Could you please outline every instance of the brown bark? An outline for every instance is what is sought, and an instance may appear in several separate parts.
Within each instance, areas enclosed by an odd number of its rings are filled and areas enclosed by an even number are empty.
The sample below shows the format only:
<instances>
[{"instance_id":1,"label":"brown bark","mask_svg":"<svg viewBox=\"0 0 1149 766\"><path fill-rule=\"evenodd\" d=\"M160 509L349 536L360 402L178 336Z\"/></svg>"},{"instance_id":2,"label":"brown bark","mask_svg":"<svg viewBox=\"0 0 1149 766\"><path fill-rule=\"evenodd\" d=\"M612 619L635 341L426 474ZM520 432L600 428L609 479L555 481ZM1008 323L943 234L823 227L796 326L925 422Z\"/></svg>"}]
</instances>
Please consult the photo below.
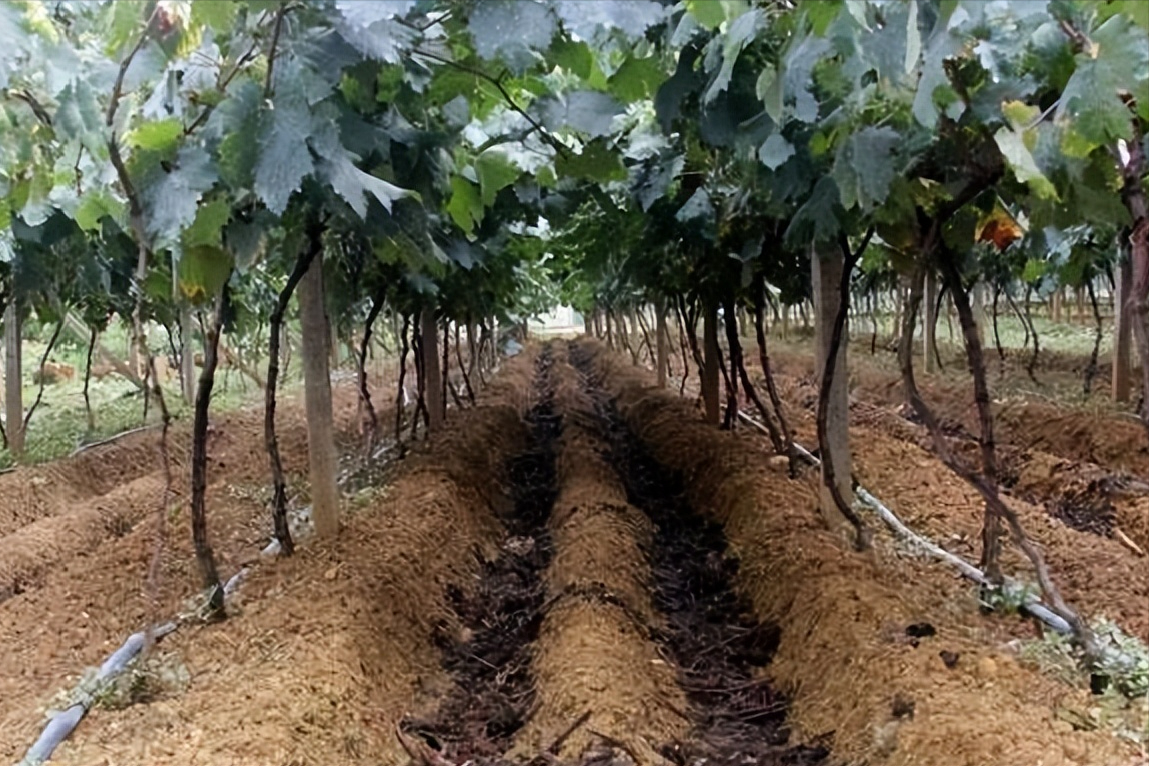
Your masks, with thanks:
<instances>
[{"instance_id":1,"label":"brown bark","mask_svg":"<svg viewBox=\"0 0 1149 766\"><path fill-rule=\"evenodd\" d=\"M797 475L798 465L798 456L794 446L793 433L786 418L782 402L775 383L769 359L764 319L765 281L760 275L757 280L757 289L754 313L756 340L759 352L759 359L771 403L778 420L784 442L784 448L789 460L789 468L792 477Z\"/></svg>"},{"instance_id":2,"label":"brown bark","mask_svg":"<svg viewBox=\"0 0 1149 766\"><path fill-rule=\"evenodd\" d=\"M93 351L97 341L98 332L93 328L87 350L85 368L85 374L83 384L83 396L85 404L85 410L87 421L87 431L90 435L95 429L95 420L89 393L92 368L92 363Z\"/></svg>"},{"instance_id":3,"label":"brown bark","mask_svg":"<svg viewBox=\"0 0 1149 766\"><path fill-rule=\"evenodd\" d=\"M340 498L336 481L337 459L335 449L328 348L330 335L324 300L323 255L321 245L311 265L299 282L298 289L302 336L302 354L308 438L309 470L312 508L311 515L316 535L321 538L334 536L339 532Z\"/></svg>"},{"instance_id":4,"label":"brown bark","mask_svg":"<svg viewBox=\"0 0 1149 766\"><path fill-rule=\"evenodd\" d=\"M194 409L193 436L191 462L191 517L194 547L203 585L208 594L208 617L220 618L224 617L224 595L208 534L206 519L207 435L209 419L209 409L218 357L218 348L224 302L222 294L217 298L212 320L206 329L204 363L200 374Z\"/></svg>"},{"instance_id":5,"label":"brown bark","mask_svg":"<svg viewBox=\"0 0 1149 766\"><path fill-rule=\"evenodd\" d=\"M719 385L721 375L717 329L717 314L715 304L703 304L703 356L701 368L702 382L701 390L704 406L705 422L717 426L721 421L721 413Z\"/></svg>"},{"instance_id":6,"label":"brown bark","mask_svg":"<svg viewBox=\"0 0 1149 766\"><path fill-rule=\"evenodd\" d=\"M1033 565L1040 586L1052 610L1070 625L1075 637L1092 659L1098 657L1098 647L1092 632L1076 612L1065 603L1051 578L1043 557L1022 529L1018 516L1000 497L996 483L991 482L968 467L952 453L935 415L922 398L914 380L912 343L903 338L899 354L902 370L902 378L908 401L928 429L937 455L947 466L980 493L987 505L987 514L991 512L1007 521L1016 542ZM906 309L906 319L902 328L913 328L921 298L921 278L916 282ZM984 366L981 375L984 383Z\"/></svg>"},{"instance_id":7,"label":"brown bark","mask_svg":"<svg viewBox=\"0 0 1149 766\"><path fill-rule=\"evenodd\" d=\"M655 332L656 336L656 382L659 388L663 389L667 387L668 364L668 344L665 302L660 298L655 304L656 318Z\"/></svg>"},{"instance_id":8,"label":"brown bark","mask_svg":"<svg viewBox=\"0 0 1149 766\"><path fill-rule=\"evenodd\" d=\"M264 434L273 486L273 530L283 555L290 555L295 551L287 517L286 481L283 469L275 424L275 417L280 369L280 345L283 334L281 330L286 312L292 295L322 246L319 231L312 231L307 248L299 253L285 287L278 294L276 304L270 317L269 355L265 393Z\"/></svg>"},{"instance_id":9,"label":"brown bark","mask_svg":"<svg viewBox=\"0 0 1149 766\"><path fill-rule=\"evenodd\" d=\"M395 433L395 440L397 445L401 440L403 414L405 410L405 382L408 352L409 352L408 334L410 327L410 317L404 313L402 328L398 339L400 343L399 366L396 400Z\"/></svg>"},{"instance_id":10,"label":"brown bark","mask_svg":"<svg viewBox=\"0 0 1149 766\"><path fill-rule=\"evenodd\" d=\"M840 331L838 327L838 316L848 309L848 270L845 261L846 252L837 244L820 254L812 245L810 251L815 311L817 315L815 330L816 375L820 381L818 415L818 431L822 462L819 507L828 526L834 531L845 530L850 522L851 504L847 497L852 496L850 448L848 426L847 354L848 338L845 317ZM864 542L860 536L855 541L860 545Z\"/></svg>"},{"instance_id":11,"label":"brown bark","mask_svg":"<svg viewBox=\"0 0 1149 766\"><path fill-rule=\"evenodd\" d=\"M422 371L424 404L427 412L427 424L429 432L436 433L442 428L444 421L443 402L444 393L438 351L438 326L433 305L428 305L421 311L420 354L420 367Z\"/></svg>"},{"instance_id":12,"label":"brown bark","mask_svg":"<svg viewBox=\"0 0 1149 766\"><path fill-rule=\"evenodd\" d=\"M1143 187L1143 180L1147 171L1147 159L1144 153L1140 131L1135 129L1133 140L1127 144L1129 158L1122 168L1123 183L1122 198L1132 219L1129 238L1132 283L1128 306L1128 314L1141 365L1142 377L1142 390L1140 416L1149 436L1149 207Z\"/></svg>"},{"instance_id":13,"label":"brown bark","mask_svg":"<svg viewBox=\"0 0 1149 766\"><path fill-rule=\"evenodd\" d=\"M39 382L37 394L35 399L24 416L21 428L21 433L26 433L30 421L34 413L41 403L44 390L46 383L44 371L45 365L58 339L63 326L62 318L57 324L53 333L39 362L38 369L38 376Z\"/></svg>"},{"instance_id":14,"label":"brown bark","mask_svg":"<svg viewBox=\"0 0 1149 766\"><path fill-rule=\"evenodd\" d=\"M378 431L378 419L371 398L367 380L366 363L374 324L382 310L385 302L385 291L381 288L374 297L365 322L364 332L360 342L357 357L357 372L359 401L364 410L366 417L366 442L368 453L376 442Z\"/></svg>"}]
</instances>

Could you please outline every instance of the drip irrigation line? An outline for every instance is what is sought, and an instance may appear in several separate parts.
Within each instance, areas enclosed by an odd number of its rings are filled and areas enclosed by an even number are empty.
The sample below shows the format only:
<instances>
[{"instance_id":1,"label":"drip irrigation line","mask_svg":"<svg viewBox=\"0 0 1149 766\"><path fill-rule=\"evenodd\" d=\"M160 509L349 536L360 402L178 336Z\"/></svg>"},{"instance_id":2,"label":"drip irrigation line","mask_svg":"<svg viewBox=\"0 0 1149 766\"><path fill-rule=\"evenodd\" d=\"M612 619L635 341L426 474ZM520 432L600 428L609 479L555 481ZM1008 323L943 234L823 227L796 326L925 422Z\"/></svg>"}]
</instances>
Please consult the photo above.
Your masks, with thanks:
<instances>
[{"instance_id":1,"label":"drip irrigation line","mask_svg":"<svg viewBox=\"0 0 1149 766\"><path fill-rule=\"evenodd\" d=\"M992 586L984 572L958 556L942 548L927 538L908 527L896 514L865 488L857 484L854 492L862 502L876 512L883 522L900 537L912 543L922 550L956 568L965 577L981 585ZM1008 595L1018 595L1024 597L1023 606L1026 611L1060 633L1071 634L1071 628L1067 622L1044 605L1038 598L1031 596L1024 598L1025 592L1024 586L1008 577L1003 588ZM821 460L795 441L793 446L796 452L814 467L821 466ZM763 433L767 433L765 427L746 413L739 413L739 418Z\"/></svg>"}]
</instances>

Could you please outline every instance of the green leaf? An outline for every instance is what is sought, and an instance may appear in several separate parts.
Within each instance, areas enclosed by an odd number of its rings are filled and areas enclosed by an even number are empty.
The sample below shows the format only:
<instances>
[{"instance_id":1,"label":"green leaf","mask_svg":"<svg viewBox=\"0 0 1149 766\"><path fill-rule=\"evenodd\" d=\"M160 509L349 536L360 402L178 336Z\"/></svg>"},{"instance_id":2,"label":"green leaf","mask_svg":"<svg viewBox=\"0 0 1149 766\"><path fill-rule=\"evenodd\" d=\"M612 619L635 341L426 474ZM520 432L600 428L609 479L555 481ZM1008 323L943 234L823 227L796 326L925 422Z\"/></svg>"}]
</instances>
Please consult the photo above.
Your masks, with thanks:
<instances>
[{"instance_id":1,"label":"green leaf","mask_svg":"<svg viewBox=\"0 0 1149 766\"><path fill-rule=\"evenodd\" d=\"M254 173L259 154L252 146L252 137L258 134L262 121L261 108L263 100L263 88L252 80L242 80L230 89L231 95L219 105L212 118L217 120L224 137L219 146L218 155L221 176L229 186L240 188L251 188L254 182Z\"/></svg>"},{"instance_id":2,"label":"green leaf","mask_svg":"<svg viewBox=\"0 0 1149 766\"><path fill-rule=\"evenodd\" d=\"M475 225L481 221L483 216L483 206L478 187L464 178L454 175L451 179L452 194L447 206L447 212L458 227L465 233L470 236L474 230Z\"/></svg>"},{"instance_id":3,"label":"green leaf","mask_svg":"<svg viewBox=\"0 0 1149 766\"><path fill-rule=\"evenodd\" d=\"M792 247L803 248L808 247L810 243L832 241L841 232L839 194L837 186L831 177L823 176L816 184L808 199L793 216L784 236L785 242Z\"/></svg>"},{"instance_id":4,"label":"green leaf","mask_svg":"<svg viewBox=\"0 0 1149 766\"><path fill-rule=\"evenodd\" d=\"M391 212L393 202L406 196L418 196L412 191L403 189L358 168L345 152L340 152L332 156L324 156L319 163L319 173L362 219L367 217L369 195L375 198L387 212Z\"/></svg>"},{"instance_id":5,"label":"green leaf","mask_svg":"<svg viewBox=\"0 0 1149 766\"><path fill-rule=\"evenodd\" d=\"M179 287L185 298L194 303L201 303L212 299L219 293L229 276L234 265L232 257L223 248L208 246L198 246L183 250L179 262Z\"/></svg>"},{"instance_id":6,"label":"green leaf","mask_svg":"<svg viewBox=\"0 0 1149 766\"><path fill-rule=\"evenodd\" d=\"M807 19L814 34L819 36L824 35L830 24L838 15L843 5L842 0L805 0L800 7L805 11Z\"/></svg>"},{"instance_id":7,"label":"green leaf","mask_svg":"<svg viewBox=\"0 0 1149 766\"><path fill-rule=\"evenodd\" d=\"M574 178L602 183L625 180L627 176L626 171L618 154L607 147L604 140L600 139L585 145L581 154L559 154L555 160L555 169L558 174Z\"/></svg>"},{"instance_id":8,"label":"green leaf","mask_svg":"<svg viewBox=\"0 0 1149 766\"><path fill-rule=\"evenodd\" d=\"M1021 133L1001 127L995 135L995 140L1003 156L1019 181L1027 183L1039 197L1053 199L1057 197L1056 189L1038 167Z\"/></svg>"},{"instance_id":9,"label":"green leaf","mask_svg":"<svg viewBox=\"0 0 1149 766\"><path fill-rule=\"evenodd\" d=\"M191 248L199 246L207 246L222 247L223 243L222 231L230 216L231 207L228 201L224 199L217 199L199 206L194 221L191 226L184 230L181 241L184 248Z\"/></svg>"},{"instance_id":10,"label":"green leaf","mask_svg":"<svg viewBox=\"0 0 1149 766\"><path fill-rule=\"evenodd\" d=\"M685 0L685 8L706 30L714 30L726 20L726 10L721 2L714 0Z\"/></svg>"},{"instance_id":11,"label":"green leaf","mask_svg":"<svg viewBox=\"0 0 1149 766\"><path fill-rule=\"evenodd\" d=\"M784 109L783 79L772 64L766 63L756 82L756 94L763 103L765 112L776 125L781 125Z\"/></svg>"},{"instance_id":12,"label":"green leaf","mask_svg":"<svg viewBox=\"0 0 1149 766\"><path fill-rule=\"evenodd\" d=\"M221 2L217 0L193 0L191 8L191 19L193 23L207 26L218 34L224 34L230 32L235 19L238 6L235 2Z\"/></svg>"},{"instance_id":13,"label":"green leaf","mask_svg":"<svg viewBox=\"0 0 1149 766\"><path fill-rule=\"evenodd\" d=\"M475 6L468 21L468 26L476 51L480 57L488 60L501 58L520 72L533 60L531 51L547 49L558 27L557 19L546 6L533 0L486 0Z\"/></svg>"},{"instance_id":14,"label":"green leaf","mask_svg":"<svg viewBox=\"0 0 1149 766\"><path fill-rule=\"evenodd\" d=\"M641 59L627 58L615 73L608 81L609 91L624 102L632 102L652 97L666 77L655 57Z\"/></svg>"},{"instance_id":15,"label":"green leaf","mask_svg":"<svg viewBox=\"0 0 1149 766\"><path fill-rule=\"evenodd\" d=\"M769 136L760 148L758 155L761 162L773 171L786 162L795 152L794 146L779 134L775 133Z\"/></svg>"},{"instance_id":16,"label":"green leaf","mask_svg":"<svg viewBox=\"0 0 1149 766\"><path fill-rule=\"evenodd\" d=\"M93 134L98 135L103 131L104 117L91 86L86 79L78 79L65 87L58 97L58 108L55 115L54 126L59 137L65 141L76 139L82 140Z\"/></svg>"},{"instance_id":17,"label":"green leaf","mask_svg":"<svg viewBox=\"0 0 1149 766\"><path fill-rule=\"evenodd\" d=\"M478 157L475 163L475 169L479 180L482 204L487 208L493 204L498 191L512 184L520 176L522 171L514 165L505 152L498 148L493 148L485 151Z\"/></svg>"},{"instance_id":18,"label":"green leaf","mask_svg":"<svg viewBox=\"0 0 1149 766\"><path fill-rule=\"evenodd\" d=\"M840 200L843 207L849 209L856 205L863 210L869 210L883 203L889 191L890 185L897 173L897 167L894 161L894 151L902 141L901 134L890 128L867 127L851 135L839 146L832 173L840 193Z\"/></svg>"},{"instance_id":19,"label":"green leaf","mask_svg":"<svg viewBox=\"0 0 1149 766\"><path fill-rule=\"evenodd\" d=\"M921 34L918 25L918 5L917 0L909 0L909 6L906 30L906 51L904 63L904 70L906 74L911 74L916 67L921 56L922 46Z\"/></svg>"},{"instance_id":20,"label":"green leaf","mask_svg":"<svg viewBox=\"0 0 1149 766\"><path fill-rule=\"evenodd\" d=\"M313 130L311 114L304 96L296 62L292 76L285 76L275 95L274 108L261 113L257 138L258 156L254 168L254 190L270 211L278 215L283 213L293 192L301 188L302 180L315 171L314 165L306 140Z\"/></svg>"},{"instance_id":21,"label":"green leaf","mask_svg":"<svg viewBox=\"0 0 1149 766\"><path fill-rule=\"evenodd\" d=\"M1002 113L1013 128L1020 131L1032 126L1041 113L1040 107L1028 105L1020 101L1009 101L1002 104Z\"/></svg>"},{"instance_id":22,"label":"green leaf","mask_svg":"<svg viewBox=\"0 0 1149 766\"><path fill-rule=\"evenodd\" d=\"M609 95L592 91L576 91L565 95L565 98L553 97L540 100L540 106L543 124L550 130L555 131L566 128L581 132L593 137L610 135L614 116L624 111L622 105Z\"/></svg>"},{"instance_id":23,"label":"green leaf","mask_svg":"<svg viewBox=\"0 0 1149 766\"><path fill-rule=\"evenodd\" d=\"M701 229L713 224L715 212L710 196L704 188L698 188L675 214L675 218L678 222L689 225L698 224Z\"/></svg>"},{"instance_id":24,"label":"green leaf","mask_svg":"<svg viewBox=\"0 0 1149 766\"><path fill-rule=\"evenodd\" d=\"M586 43L581 41L559 40L550 49L549 58L555 65L568 70L585 80L590 77L592 70L595 65L594 54Z\"/></svg>"},{"instance_id":25,"label":"green leaf","mask_svg":"<svg viewBox=\"0 0 1149 766\"><path fill-rule=\"evenodd\" d=\"M122 224L126 210L126 204L113 196L108 190L98 187L89 187L81 197L73 216L76 223L83 231L98 232L102 230L102 220L107 217Z\"/></svg>"},{"instance_id":26,"label":"green leaf","mask_svg":"<svg viewBox=\"0 0 1149 766\"><path fill-rule=\"evenodd\" d=\"M336 5L342 20L337 26L342 37L366 57L387 63L399 63L419 37L417 30L401 23L396 17L404 16L414 4L412 0L339 0Z\"/></svg>"},{"instance_id":27,"label":"green leaf","mask_svg":"<svg viewBox=\"0 0 1149 766\"><path fill-rule=\"evenodd\" d=\"M655 0L612 0L608 2L588 2L584 0L553 0L555 9L566 30L585 40L595 40L615 29L620 30L629 39L639 38L651 27L661 22L668 13L668 8Z\"/></svg>"},{"instance_id":28,"label":"green leaf","mask_svg":"<svg viewBox=\"0 0 1149 766\"><path fill-rule=\"evenodd\" d=\"M140 194L143 203L148 233L162 243L171 243L177 239L181 231L195 219L199 201L204 193L216 183L218 175L209 155L197 146L189 146L181 149L170 172L159 170L152 173L150 182L141 189Z\"/></svg>"},{"instance_id":29,"label":"green leaf","mask_svg":"<svg viewBox=\"0 0 1149 766\"><path fill-rule=\"evenodd\" d=\"M723 38L722 53L722 65L705 94L704 103L709 103L728 87L733 70L741 51L755 38L765 22L765 14L760 9L752 9L741 15L732 22Z\"/></svg>"},{"instance_id":30,"label":"green leaf","mask_svg":"<svg viewBox=\"0 0 1149 766\"><path fill-rule=\"evenodd\" d=\"M138 149L160 152L165 152L175 149L179 139L183 132L183 128L179 120L173 119L175 118L143 123L126 135L125 141L128 145Z\"/></svg>"}]
</instances>

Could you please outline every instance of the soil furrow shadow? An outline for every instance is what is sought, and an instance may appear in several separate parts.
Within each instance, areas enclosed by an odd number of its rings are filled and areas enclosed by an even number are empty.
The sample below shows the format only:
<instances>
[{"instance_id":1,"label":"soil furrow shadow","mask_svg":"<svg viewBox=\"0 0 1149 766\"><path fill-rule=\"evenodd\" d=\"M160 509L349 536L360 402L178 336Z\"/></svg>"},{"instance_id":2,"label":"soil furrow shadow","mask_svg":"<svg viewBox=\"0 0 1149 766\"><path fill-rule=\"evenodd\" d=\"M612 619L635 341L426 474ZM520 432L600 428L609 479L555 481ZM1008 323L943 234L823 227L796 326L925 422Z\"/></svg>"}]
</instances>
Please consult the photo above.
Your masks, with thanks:
<instances>
[{"instance_id":1,"label":"soil furrow shadow","mask_svg":"<svg viewBox=\"0 0 1149 766\"><path fill-rule=\"evenodd\" d=\"M680 766L704 761L710 764L789 764L793 766L828 763L829 750L822 746L788 746L790 733L785 721L788 701L754 672L768 664L779 642L778 630L754 620L749 602L733 588L740 562L728 552L723 528L693 512L685 498L682 477L658 463L620 419L613 401L590 373L589 360L572 345L571 361L581 373L601 419L610 448L609 461L617 468L626 488L629 502L648 515L657 527L650 553L655 607L664 616L665 626L655 630L655 637L679 670L679 682L689 700L692 729L686 741L666 744L661 754Z\"/></svg>"},{"instance_id":2,"label":"soil furrow shadow","mask_svg":"<svg viewBox=\"0 0 1149 766\"><path fill-rule=\"evenodd\" d=\"M537 359L534 387L537 402L526 415L532 440L528 450L511 461L508 472L513 485L514 511L501 519L508 533L496 560L483 562L480 580L470 593L454 587L447 592L460 625L442 625L437 640L454 683L435 715L428 719L406 718L400 729L420 738L437 753L420 753L419 760L483 763L501 762L532 709L535 693L530 670L531 654L546 608L546 588L541 576L552 558L552 546L546 524L556 497L554 441L562 429L561 416L554 413L553 390L550 379L551 356L545 349Z\"/></svg>"}]
</instances>

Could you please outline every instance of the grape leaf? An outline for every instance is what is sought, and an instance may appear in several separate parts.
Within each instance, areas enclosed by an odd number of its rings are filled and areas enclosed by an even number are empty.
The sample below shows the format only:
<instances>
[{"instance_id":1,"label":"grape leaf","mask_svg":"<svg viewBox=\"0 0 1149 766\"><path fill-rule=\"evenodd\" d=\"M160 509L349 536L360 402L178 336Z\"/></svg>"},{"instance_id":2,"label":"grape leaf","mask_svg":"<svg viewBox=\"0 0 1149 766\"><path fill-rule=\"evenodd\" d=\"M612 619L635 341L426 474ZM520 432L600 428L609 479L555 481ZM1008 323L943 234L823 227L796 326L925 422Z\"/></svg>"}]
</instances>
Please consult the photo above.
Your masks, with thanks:
<instances>
[{"instance_id":1,"label":"grape leaf","mask_svg":"<svg viewBox=\"0 0 1149 766\"><path fill-rule=\"evenodd\" d=\"M223 243L222 231L230 216L230 203L225 199L217 199L199 206L193 223L182 233L181 242L184 248L190 248L200 246L208 246L221 247Z\"/></svg>"},{"instance_id":2,"label":"grape leaf","mask_svg":"<svg viewBox=\"0 0 1149 766\"><path fill-rule=\"evenodd\" d=\"M758 9L752 9L736 18L730 25L723 38L721 67L704 95L704 103L711 103L716 96L727 88L739 55L748 44L753 41L765 24L765 13Z\"/></svg>"},{"instance_id":3,"label":"grape leaf","mask_svg":"<svg viewBox=\"0 0 1149 766\"><path fill-rule=\"evenodd\" d=\"M55 115L54 125L59 137L66 141L75 139L84 140L93 135L98 136L103 131L104 117L91 87L86 79L78 79L64 88L58 98L59 105Z\"/></svg>"},{"instance_id":4,"label":"grape leaf","mask_svg":"<svg viewBox=\"0 0 1149 766\"><path fill-rule=\"evenodd\" d=\"M501 148L493 148L485 151L478 157L475 163L475 169L479 180L482 204L487 207L493 204L498 191L512 184L518 178L522 171L516 167L506 153Z\"/></svg>"},{"instance_id":5,"label":"grape leaf","mask_svg":"<svg viewBox=\"0 0 1149 766\"><path fill-rule=\"evenodd\" d=\"M558 155L555 160L555 169L558 174L580 179L604 183L625 180L627 175L619 155L607 147L603 138L584 145L581 154L566 153Z\"/></svg>"},{"instance_id":6,"label":"grape leaf","mask_svg":"<svg viewBox=\"0 0 1149 766\"><path fill-rule=\"evenodd\" d=\"M786 162L789 158L795 154L795 149L786 139L779 134L775 133L768 137L759 150L758 156L761 162L773 171Z\"/></svg>"},{"instance_id":7,"label":"grape leaf","mask_svg":"<svg viewBox=\"0 0 1149 766\"><path fill-rule=\"evenodd\" d=\"M254 190L270 211L279 214L283 213L293 192L299 189L304 178L314 172L314 164L307 145L307 138L312 132L312 118L298 78L289 76L286 72L275 94L273 109L261 111L256 139L259 154L254 166ZM298 70L298 63L290 61L292 69Z\"/></svg>"},{"instance_id":8,"label":"grape leaf","mask_svg":"<svg viewBox=\"0 0 1149 766\"><path fill-rule=\"evenodd\" d=\"M547 49L557 29L557 19L546 6L533 0L486 0L475 7L468 21L468 26L478 56L488 60L500 58L521 71L531 59L531 51Z\"/></svg>"},{"instance_id":9,"label":"grape leaf","mask_svg":"<svg viewBox=\"0 0 1149 766\"><path fill-rule=\"evenodd\" d=\"M709 193L703 188L698 188L675 214L676 221L688 225L695 224L708 225L713 222L715 212Z\"/></svg>"},{"instance_id":10,"label":"grape leaf","mask_svg":"<svg viewBox=\"0 0 1149 766\"><path fill-rule=\"evenodd\" d=\"M555 131L566 128L581 132L593 137L610 135L613 118L624 110L622 105L609 95L592 91L576 91L565 95L562 100L556 96L541 99L538 103L541 111L541 121L548 129Z\"/></svg>"},{"instance_id":11,"label":"grape leaf","mask_svg":"<svg viewBox=\"0 0 1149 766\"><path fill-rule=\"evenodd\" d=\"M630 39L641 37L647 29L661 22L670 9L655 0L613 0L609 2L587 2L583 0L555 0L554 7L565 29L584 40L592 40L602 31L617 29Z\"/></svg>"},{"instance_id":12,"label":"grape leaf","mask_svg":"<svg viewBox=\"0 0 1149 766\"><path fill-rule=\"evenodd\" d=\"M1053 185L1038 167L1021 133L1003 127L997 131L994 138L1007 163L1019 181L1027 183L1040 198L1056 198L1057 194Z\"/></svg>"},{"instance_id":13,"label":"grape leaf","mask_svg":"<svg viewBox=\"0 0 1149 766\"><path fill-rule=\"evenodd\" d=\"M252 136L258 132L262 117L260 109L263 101L263 88L252 80L243 80L232 88L229 95L212 114L211 123L213 130L224 136L218 147L218 158L221 176L227 184L233 187L251 188L254 180L254 172L259 153L252 148Z\"/></svg>"},{"instance_id":14,"label":"grape leaf","mask_svg":"<svg viewBox=\"0 0 1149 766\"><path fill-rule=\"evenodd\" d=\"M482 221L483 213L483 206L478 187L466 179L455 175L451 180L452 194L446 208L448 213L457 226L470 237L476 224Z\"/></svg>"},{"instance_id":15,"label":"grape leaf","mask_svg":"<svg viewBox=\"0 0 1149 766\"><path fill-rule=\"evenodd\" d=\"M348 22L359 27L369 27L373 24L407 14L415 4L415 0L337 0L335 4L338 11Z\"/></svg>"},{"instance_id":16,"label":"grape leaf","mask_svg":"<svg viewBox=\"0 0 1149 766\"><path fill-rule=\"evenodd\" d=\"M783 77L779 73L773 64L766 63L756 82L756 94L763 103L765 112L776 125L781 125L784 111Z\"/></svg>"},{"instance_id":17,"label":"grape leaf","mask_svg":"<svg viewBox=\"0 0 1149 766\"><path fill-rule=\"evenodd\" d=\"M83 230L91 232L100 232L102 225L102 220L107 217L123 225L126 211L126 204L120 200L116 199L108 190L100 187L90 187L84 191L74 212L73 217L79 227Z\"/></svg>"},{"instance_id":18,"label":"grape leaf","mask_svg":"<svg viewBox=\"0 0 1149 766\"><path fill-rule=\"evenodd\" d=\"M649 211L655 202L664 196L672 183L682 171L685 165L685 157L681 155L676 155L667 159L648 163L635 170L632 174L631 190L644 212Z\"/></svg>"},{"instance_id":19,"label":"grape leaf","mask_svg":"<svg viewBox=\"0 0 1149 766\"><path fill-rule=\"evenodd\" d=\"M657 91L659 85L666 79L666 75L661 68L656 58L650 57L641 59L628 57L607 82L610 92L626 103L649 98Z\"/></svg>"},{"instance_id":20,"label":"grape leaf","mask_svg":"<svg viewBox=\"0 0 1149 766\"><path fill-rule=\"evenodd\" d=\"M218 0L193 0L191 7L191 13L190 17L193 24L198 25L205 25L213 30L217 34L225 34L231 31L237 11L237 4L233 2L218 2Z\"/></svg>"},{"instance_id":21,"label":"grape leaf","mask_svg":"<svg viewBox=\"0 0 1149 766\"><path fill-rule=\"evenodd\" d=\"M179 151L170 173L160 168L152 172L150 182L141 188L140 195L144 208L148 233L162 243L173 243L181 231L195 219L199 201L204 193L213 187L218 179L218 173L209 155L199 146L186 146Z\"/></svg>"},{"instance_id":22,"label":"grape leaf","mask_svg":"<svg viewBox=\"0 0 1149 766\"><path fill-rule=\"evenodd\" d=\"M549 58L554 64L569 70L584 80L589 78L595 65L594 55L590 48L585 42L560 39L550 49Z\"/></svg>"},{"instance_id":23,"label":"grape leaf","mask_svg":"<svg viewBox=\"0 0 1149 766\"><path fill-rule=\"evenodd\" d=\"M175 149L183 132L183 127L177 119L167 119L142 123L125 136L125 143L135 148L159 152L165 152Z\"/></svg>"},{"instance_id":24,"label":"grape leaf","mask_svg":"<svg viewBox=\"0 0 1149 766\"><path fill-rule=\"evenodd\" d=\"M831 173L838 187L842 206L847 209L857 206L864 210L868 210L883 202L888 194L891 183L897 173L897 166L893 159L894 151L902 140L898 132L890 128L866 127L850 136L840 144Z\"/></svg>"},{"instance_id":25,"label":"grape leaf","mask_svg":"<svg viewBox=\"0 0 1149 766\"><path fill-rule=\"evenodd\" d=\"M179 286L185 298L194 303L201 303L211 300L218 294L229 277L233 267L233 259L228 252L219 247L201 245L184 249L179 260Z\"/></svg>"},{"instance_id":26,"label":"grape leaf","mask_svg":"<svg viewBox=\"0 0 1149 766\"><path fill-rule=\"evenodd\" d=\"M837 185L830 176L823 176L816 184L808 199L795 213L784 235L785 242L792 247L804 248L811 243L829 241L837 237L841 229L840 216L842 212Z\"/></svg>"},{"instance_id":27,"label":"grape leaf","mask_svg":"<svg viewBox=\"0 0 1149 766\"><path fill-rule=\"evenodd\" d=\"M399 63L419 36L418 31L401 23L396 17L404 15L415 4L410 0L340 0L336 5L342 18L336 27L344 40L367 57L387 63Z\"/></svg>"},{"instance_id":28,"label":"grape leaf","mask_svg":"<svg viewBox=\"0 0 1149 766\"><path fill-rule=\"evenodd\" d=\"M794 99L794 117L803 122L813 122L818 116L818 102L810 89L813 84L813 69L822 58L833 50L832 44L827 39L811 36L807 36L791 46L785 58L784 67L784 79L785 95Z\"/></svg>"},{"instance_id":29,"label":"grape leaf","mask_svg":"<svg viewBox=\"0 0 1149 766\"><path fill-rule=\"evenodd\" d=\"M320 159L318 169L320 174L360 217L366 218L368 206L368 195L374 198L390 213L393 202L407 196L414 196L413 192L401 188L356 167L351 157L344 149L333 154L326 154Z\"/></svg>"}]
</instances>

